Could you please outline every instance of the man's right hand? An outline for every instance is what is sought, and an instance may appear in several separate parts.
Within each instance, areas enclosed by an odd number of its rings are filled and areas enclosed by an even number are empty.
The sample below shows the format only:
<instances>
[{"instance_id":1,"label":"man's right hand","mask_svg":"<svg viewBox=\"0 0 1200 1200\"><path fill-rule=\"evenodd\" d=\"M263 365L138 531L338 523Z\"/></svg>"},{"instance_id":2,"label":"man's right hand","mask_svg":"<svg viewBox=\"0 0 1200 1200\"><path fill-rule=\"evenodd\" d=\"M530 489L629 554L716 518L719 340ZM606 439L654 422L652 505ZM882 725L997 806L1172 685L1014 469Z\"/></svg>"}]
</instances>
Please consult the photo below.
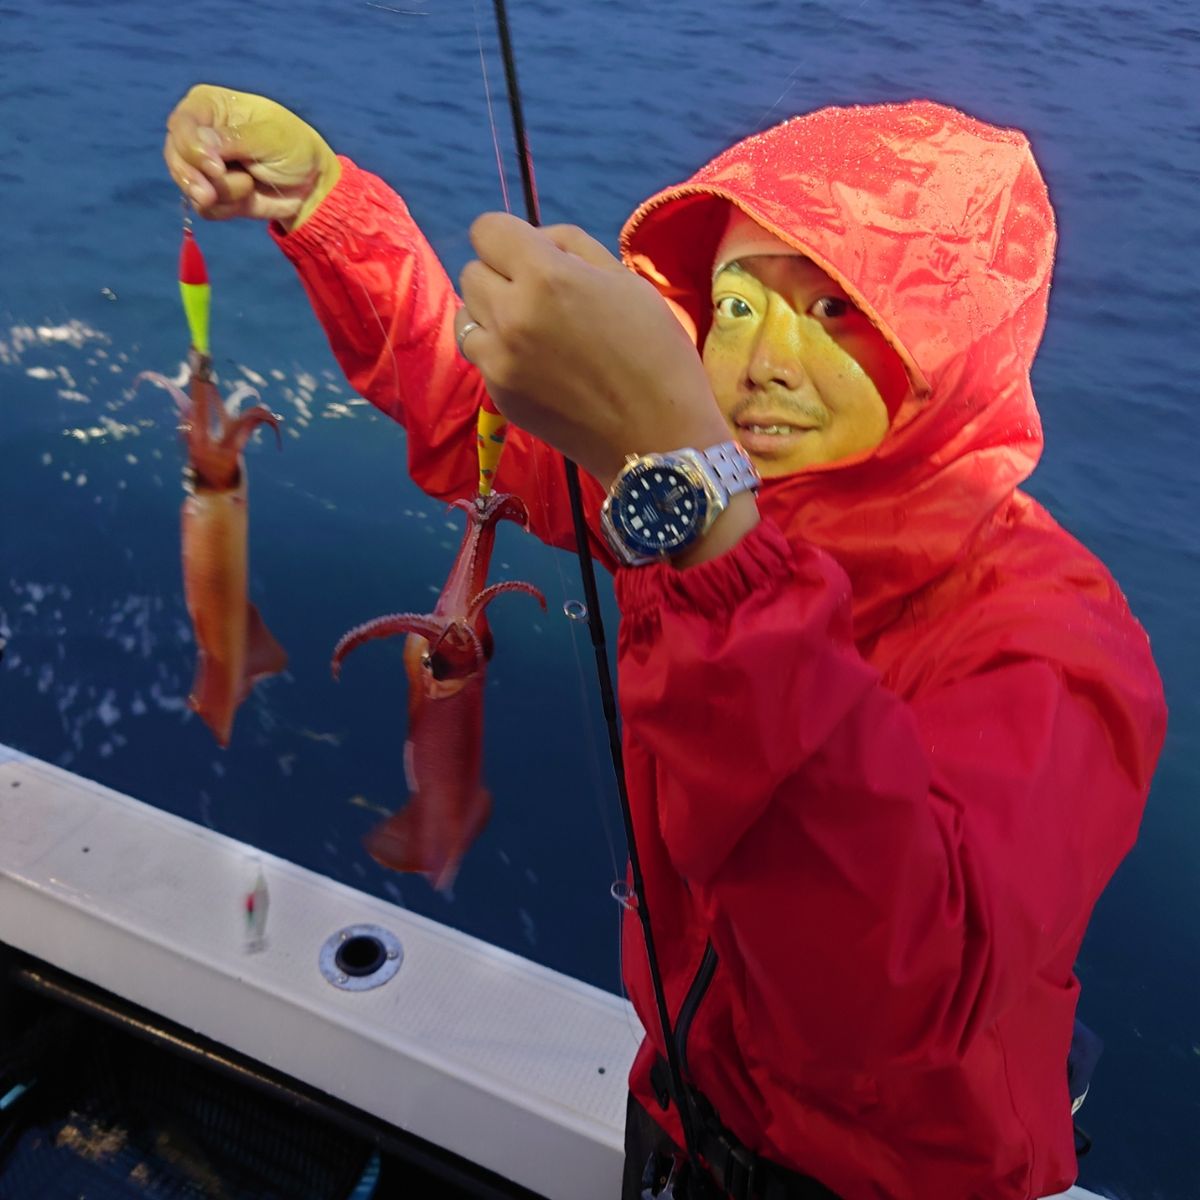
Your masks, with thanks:
<instances>
[{"instance_id":1,"label":"man's right hand","mask_svg":"<svg viewBox=\"0 0 1200 1200\"><path fill-rule=\"evenodd\" d=\"M289 232L304 222L338 180L341 167L333 151L316 131L288 109L266 97L203 84L192 87L169 116L164 155L169 173L203 218L219 220L242 217L278 220Z\"/></svg>"}]
</instances>

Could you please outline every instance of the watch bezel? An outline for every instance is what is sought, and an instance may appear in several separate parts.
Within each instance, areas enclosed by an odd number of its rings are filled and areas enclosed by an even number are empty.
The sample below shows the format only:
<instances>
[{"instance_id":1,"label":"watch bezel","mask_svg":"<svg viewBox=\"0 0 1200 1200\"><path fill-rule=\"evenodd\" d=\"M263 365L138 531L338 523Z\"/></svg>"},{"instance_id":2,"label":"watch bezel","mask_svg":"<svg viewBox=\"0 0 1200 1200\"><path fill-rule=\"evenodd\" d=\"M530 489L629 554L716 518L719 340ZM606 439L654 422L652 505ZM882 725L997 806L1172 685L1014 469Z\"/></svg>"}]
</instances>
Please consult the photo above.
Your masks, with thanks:
<instances>
[{"instance_id":1,"label":"watch bezel","mask_svg":"<svg viewBox=\"0 0 1200 1200\"><path fill-rule=\"evenodd\" d=\"M626 565L638 565L667 560L692 545L704 535L715 517L714 505L719 505L719 497L695 451L687 449L664 454L654 453L628 457L626 464L614 480L601 510L602 526L610 544ZM626 489L634 477L655 470L669 469L682 476L690 487L703 498L703 510L684 537L660 548L645 547L630 545L639 541L635 532L629 532L620 515L620 505ZM615 508L619 516L612 515Z\"/></svg>"}]
</instances>

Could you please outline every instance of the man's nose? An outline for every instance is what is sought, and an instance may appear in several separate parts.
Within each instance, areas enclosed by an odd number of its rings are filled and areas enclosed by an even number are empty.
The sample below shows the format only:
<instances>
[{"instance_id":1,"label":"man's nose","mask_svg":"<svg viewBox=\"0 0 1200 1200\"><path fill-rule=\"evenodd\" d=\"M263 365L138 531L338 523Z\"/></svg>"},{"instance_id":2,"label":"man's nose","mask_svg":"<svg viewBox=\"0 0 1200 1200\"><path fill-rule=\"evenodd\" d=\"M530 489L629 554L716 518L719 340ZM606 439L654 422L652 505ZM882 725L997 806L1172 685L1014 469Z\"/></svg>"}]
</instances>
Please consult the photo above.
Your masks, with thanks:
<instances>
[{"instance_id":1,"label":"man's nose","mask_svg":"<svg viewBox=\"0 0 1200 1200\"><path fill-rule=\"evenodd\" d=\"M802 360L802 351L797 339L784 321L767 319L758 331L747 366L748 380L757 388L775 387L796 391L805 383L806 375Z\"/></svg>"}]
</instances>

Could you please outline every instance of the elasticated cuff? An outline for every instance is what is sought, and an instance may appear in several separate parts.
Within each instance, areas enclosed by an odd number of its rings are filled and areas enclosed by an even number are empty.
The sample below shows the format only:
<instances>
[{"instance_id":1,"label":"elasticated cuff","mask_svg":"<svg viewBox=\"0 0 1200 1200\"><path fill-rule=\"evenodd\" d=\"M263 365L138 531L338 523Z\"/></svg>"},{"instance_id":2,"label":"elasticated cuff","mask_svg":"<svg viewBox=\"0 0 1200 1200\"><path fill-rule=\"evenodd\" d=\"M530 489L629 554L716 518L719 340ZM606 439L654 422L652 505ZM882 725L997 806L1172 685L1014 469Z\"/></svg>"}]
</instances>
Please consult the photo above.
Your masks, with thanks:
<instances>
[{"instance_id":1,"label":"elasticated cuff","mask_svg":"<svg viewBox=\"0 0 1200 1200\"><path fill-rule=\"evenodd\" d=\"M623 617L636 618L647 610L663 608L678 612L694 612L717 616L730 612L754 592L786 582L794 573L793 550L779 528L767 518L762 520L729 551L712 559L682 570L667 563L621 568L616 572L614 582L616 598Z\"/></svg>"},{"instance_id":2,"label":"elasticated cuff","mask_svg":"<svg viewBox=\"0 0 1200 1200\"><path fill-rule=\"evenodd\" d=\"M375 178L344 156L338 155L342 170L339 179L313 212L299 228L288 234L277 221L272 220L268 226L269 234L292 262L299 262L325 243L335 232L355 223L357 216L369 202L370 184Z\"/></svg>"}]
</instances>

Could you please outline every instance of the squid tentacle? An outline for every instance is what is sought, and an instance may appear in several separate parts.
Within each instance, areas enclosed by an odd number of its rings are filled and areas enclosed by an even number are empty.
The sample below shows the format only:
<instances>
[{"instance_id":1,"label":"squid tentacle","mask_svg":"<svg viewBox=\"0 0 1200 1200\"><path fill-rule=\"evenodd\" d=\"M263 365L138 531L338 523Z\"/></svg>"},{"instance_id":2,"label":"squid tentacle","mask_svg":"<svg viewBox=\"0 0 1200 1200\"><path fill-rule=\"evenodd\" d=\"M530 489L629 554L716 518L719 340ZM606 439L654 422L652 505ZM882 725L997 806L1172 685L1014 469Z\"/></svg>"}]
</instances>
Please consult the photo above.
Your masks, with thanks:
<instances>
[{"instance_id":1,"label":"squid tentacle","mask_svg":"<svg viewBox=\"0 0 1200 1200\"><path fill-rule=\"evenodd\" d=\"M492 493L489 497L461 498L450 503L449 508L460 508L467 512L470 519L484 526L499 519L509 519L521 524L528 532L529 520L527 508L519 496L506 493Z\"/></svg>"},{"instance_id":2,"label":"squid tentacle","mask_svg":"<svg viewBox=\"0 0 1200 1200\"><path fill-rule=\"evenodd\" d=\"M339 678L342 661L348 654L366 641L391 636L400 633L414 633L428 640L438 638L444 633L444 622L425 614L405 613L394 613L375 618L352 629L342 636L335 647L331 660L331 672L335 680Z\"/></svg>"},{"instance_id":3,"label":"squid tentacle","mask_svg":"<svg viewBox=\"0 0 1200 1200\"><path fill-rule=\"evenodd\" d=\"M257 406L241 414L227 426L222 435L222 443L241 453L254 430L261 424L270 424L274 430L278 447L282 450L282 442L279 423L280 417L263 406Z\"/></svg>"},{"instance_id":4,"label":"squid tentacle","mask_svg":"<svg viewBox=\"0 0 1200 1200\"><path fill-rule=\"evenodd\" d=\"M183 390L170 379L158 372L152 371L143 371L137 375L133 382L134 392L144 382L149 382L167 391L174 399L181 419L188 420L192 405L191 400Z\"/></svg>"},{"instance_id":5,"label":"squid tentacle","mask_svg":"<svg viewBox=\"0 0 1200 1200\"><path fill-rule=\"evenodd\" d=\"M499 595L508 592L521 591L536 598L544 612L546 608L546 601L542 592L531 584L521 581L502 581L486 588L473 599L468 609L467 620L473 623L485 607Z\"/></svg>"},{"instance_id":6,"label":"squid tentacle","mask_svg":"<svg viewBox=\"0 0 1200 1200\"><path fill-rule=\"evenodd\" d=\"M261 395L252 384L245 380L238 380L233 385L225 401L226 408L231 416L237 416L240 411L240 406L246 399L261 400Z\"/></svg>"}]
</instances>

